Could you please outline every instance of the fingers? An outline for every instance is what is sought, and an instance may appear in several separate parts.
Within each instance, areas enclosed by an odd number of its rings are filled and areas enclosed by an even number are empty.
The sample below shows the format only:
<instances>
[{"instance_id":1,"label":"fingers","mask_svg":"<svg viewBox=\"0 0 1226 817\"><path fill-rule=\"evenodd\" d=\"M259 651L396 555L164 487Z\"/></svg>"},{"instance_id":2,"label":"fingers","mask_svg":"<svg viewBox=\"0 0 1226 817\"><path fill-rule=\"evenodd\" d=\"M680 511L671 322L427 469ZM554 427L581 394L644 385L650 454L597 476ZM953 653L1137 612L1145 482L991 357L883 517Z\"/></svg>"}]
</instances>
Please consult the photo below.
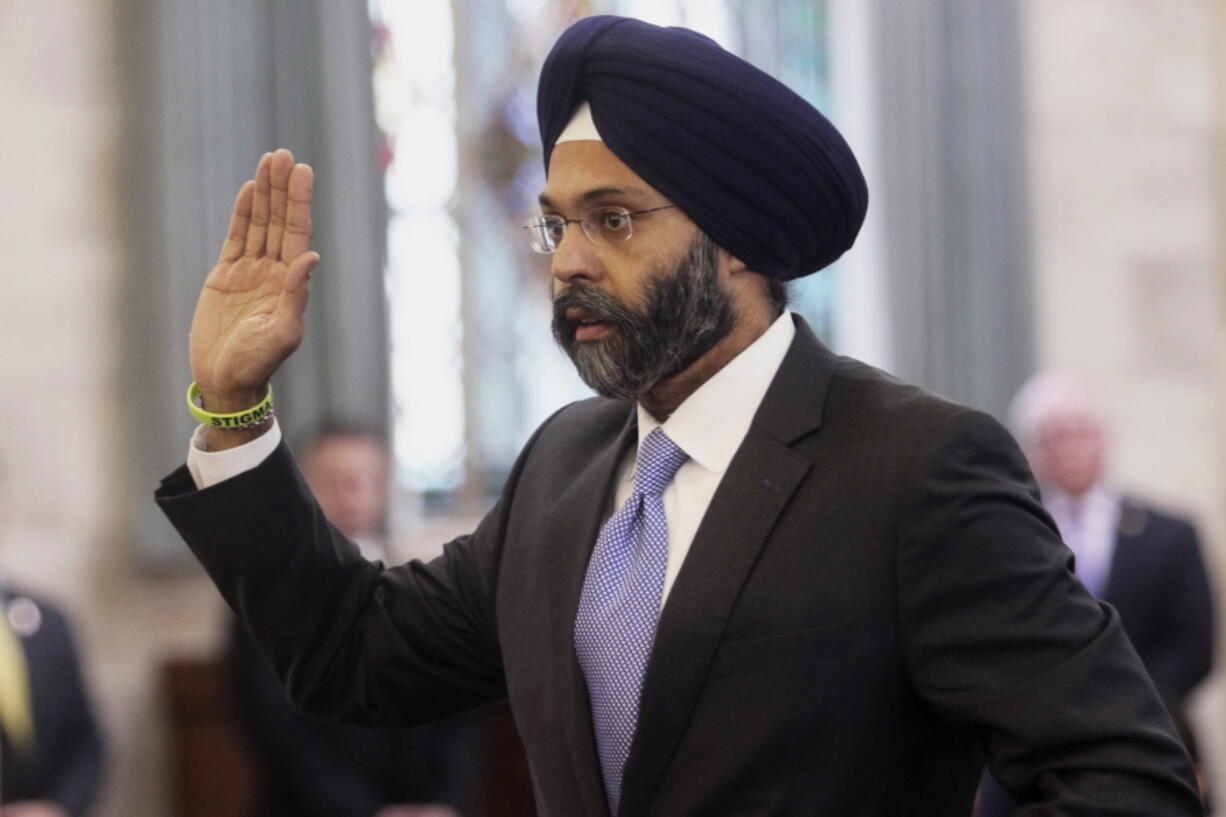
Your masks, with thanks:
<instances>
[{"instance_id":1,"label":"fingers","mask_svg":"<svg viewBox=\"0 0 1226 817\"><path fill-rule=\"evenodd\" d=\"M293 156L288 150L280 149L273 154L270 173L270 212L265 254L271 260L281 260L282 239L286 222L286 214L289 181L294 165Z\"/></svg>"},{"instance_id":2,"label":"fingers","mask_svg":"<svg viewBox=\"0 0 1226 817\"><path fill-rule=\"evenodd\" d=\"M255 183L249 180L240 189L236 197L234 208L227 236L219 256L219 263L227 263L238 259L243 253L246 243L247 234L250 222Z\"/></svg>"},{"instance_id":3,"label":"fingers","mask_svg":"<svg viewBox=\"0 0 1226 817\"><path fill-rule=\"evenodd\" d=\"M273 154L265 153L258 164L255 180L253 201L245 248L245 254L250 257L256 257L264 254L270 216L271 170Z\"/></svg>"},{"instance_id":4,"label":"fingers","mask_svg":"<svg viewBox=\"0 0 1226 817\"><path fill-rule=\"evenodd\" d=\"M312 226L311 213L311 202L313 191L313 172L310 166L305 164L293 165L288 181L284 231L279 256L283 260L291 263L309 250Z\"/></svg>"},{"instance_id":5,"label":"fingers","mask_svg":"<svg viewBox=\"0 0 1226 817\"><path fill-rule=\"evenodd\" d=\"M249 258L266 257L272 260L293 261L309 250L312 226L310 209L313 190L313 170L306 164L295 164L291 151L280 149L274 153L267 153L262 156L256 170L255 179L244 184L236 198L229 231L218 262L233 262L245 253Z\"/></svg>"}]
</instances>

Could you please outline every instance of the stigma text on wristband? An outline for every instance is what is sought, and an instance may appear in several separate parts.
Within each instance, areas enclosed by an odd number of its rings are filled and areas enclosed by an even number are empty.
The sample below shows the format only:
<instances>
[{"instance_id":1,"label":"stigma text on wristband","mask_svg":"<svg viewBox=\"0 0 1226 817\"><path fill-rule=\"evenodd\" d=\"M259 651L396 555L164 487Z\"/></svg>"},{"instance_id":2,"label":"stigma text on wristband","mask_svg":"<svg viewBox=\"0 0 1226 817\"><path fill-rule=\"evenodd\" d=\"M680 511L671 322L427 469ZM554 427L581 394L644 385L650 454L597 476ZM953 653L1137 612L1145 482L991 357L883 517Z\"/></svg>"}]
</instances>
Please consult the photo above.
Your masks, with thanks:
<instances>
[{"instance_id":1,"label":"stigma text on wristband","mask_svg":"<svg viewBox=\"0 0 1226 817\"><path fill-rule=\"evenodd\" d=\"M189 411L198 422L215 428L235 430L256 428L269 420L274 415L273 402L273 390L270 382L266 395L257 405L239 412L224 414L218 414L207 411L199 405L201 394L197 384L193 381L188 388L186 397Z\"/></svg>"}]
</instances>

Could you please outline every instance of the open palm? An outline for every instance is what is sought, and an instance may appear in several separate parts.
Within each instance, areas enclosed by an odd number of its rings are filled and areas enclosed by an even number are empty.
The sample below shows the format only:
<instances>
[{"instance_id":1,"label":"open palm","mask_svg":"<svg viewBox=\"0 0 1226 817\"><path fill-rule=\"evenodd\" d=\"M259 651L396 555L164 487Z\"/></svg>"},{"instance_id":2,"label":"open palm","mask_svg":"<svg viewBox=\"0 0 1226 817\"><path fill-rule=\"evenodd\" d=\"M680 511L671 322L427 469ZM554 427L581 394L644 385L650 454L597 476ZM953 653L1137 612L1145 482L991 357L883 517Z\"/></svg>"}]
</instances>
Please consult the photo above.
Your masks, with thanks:
<instances>
[{"instance_id":1,"label":"open palm","mask_svg":"<svg viewBox=\"0 0 1226 817\"><path fill-rule=\"evenodd\" d=\"M257 402L274 370L299 346L303 331L303 316L307 301L309 276L320 256L310 250L313 173L308 165L295 163L291 152L283 149L261 157L254 179L245 183L238 193L227 237L216 264L207 277L196 308L190 335L190 354L193 376L200 388L206 408L212 411L238 411Z\"/></svg>"}]
</instances>

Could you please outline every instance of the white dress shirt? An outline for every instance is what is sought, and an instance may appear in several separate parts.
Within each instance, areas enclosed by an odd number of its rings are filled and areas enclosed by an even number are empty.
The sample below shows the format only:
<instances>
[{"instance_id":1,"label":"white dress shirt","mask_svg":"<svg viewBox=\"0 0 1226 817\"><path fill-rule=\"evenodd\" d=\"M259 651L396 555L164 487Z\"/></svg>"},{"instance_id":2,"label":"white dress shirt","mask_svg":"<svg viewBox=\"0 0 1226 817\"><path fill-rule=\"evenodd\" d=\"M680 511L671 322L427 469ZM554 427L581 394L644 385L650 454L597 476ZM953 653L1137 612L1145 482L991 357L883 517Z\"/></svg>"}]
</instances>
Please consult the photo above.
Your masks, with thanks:
<instances>
[{"instance_id":1,"label":"white dress shirt","mask_svg":"<svg viewBox=\"0 0 1226 817\"><path fill-rule=\"evenodd\" d=\"M1055 521L1063 539L1076 556L1075 574L1095 598L1101 598L1107 588L1116 544L1117 531L1121 508L1121 494L1099 483L1077 499L1053 488L1045 487L1043 493L1044 503Z\"/></svg>"},{"instance_id":2,"label":"white dress shirt","mask_svg":"<svg viewBox=\"0 0 1226 817\"><path fill-rule=\"evenodd\" d=\"M666 434L691 457L678 471L662 496L668 522L669 550L663 597L668 595L719 482L748 431L753 418L796 333L790 312L785 311L766 332L690 395L662 425ZM278 446L282 436L275 417L268 431L254 440L234 448L216 452L205 451L201 445L201 426L193 436L187 459L188 470L200 490L256 467ZM609 512L625 503L632 490L636 448L628 452L620 466L614 502ZM661 424L640 405L638 411L639 442Z\"/></svg>"},{"instance_id":3,"label":"white dress shirt","mask_svg":"<svg viewBox=\"0 0 1226 817\"><path fill-rule=\"evenodd\" d=\"M262 463L278 446L283 436L275 417L267 431L252 441L228 450L212 452L205 450L202 443L205 425L198 426L192 437L186 463L189 471L198 489L203 489L250 470Z\"/></svg>"},{"instance_id":4,"label":"white dress shirt","mask_svg":"<svg viewBox=\"0 0 1226 817\"><path fill-rule=\"evenodd\" d=\"M690 395L662 425L664 433L691 457L678 471L662 496L669 532L669 550L662 601L667 598L701 521L724 474L750 427L752 420L792 341L795 329L789 312L784 312L766 332ZM612 510L621 507L632 492L636 448L628 453L622 463ZM661 424L640 404L638 408L638 434L640 442Z\"/></svg>"}]
</instances>

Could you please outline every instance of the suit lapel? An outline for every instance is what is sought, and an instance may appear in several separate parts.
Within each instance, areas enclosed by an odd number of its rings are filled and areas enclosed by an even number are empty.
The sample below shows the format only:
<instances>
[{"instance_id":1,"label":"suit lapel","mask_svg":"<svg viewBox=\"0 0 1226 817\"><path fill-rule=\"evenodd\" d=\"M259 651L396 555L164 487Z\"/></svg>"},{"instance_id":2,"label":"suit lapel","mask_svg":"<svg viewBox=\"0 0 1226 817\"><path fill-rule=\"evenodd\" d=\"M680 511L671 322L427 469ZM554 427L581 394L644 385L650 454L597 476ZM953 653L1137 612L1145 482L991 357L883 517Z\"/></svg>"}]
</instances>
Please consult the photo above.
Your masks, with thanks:
<instances>
[{"instance_id":1,"label":"suit lapel","mask_svg":"<svg viewBox=\"0 0 1226 817\"><path fill-rule=\"evenodd\" d=\"M1147 513L1124 496L1120 501L1119 517L1117 521L1114 547L1101 599L1119 608L1121 601L1127 606L1130 590L1124 577L1147 574L1143 566L1134 564L1142 554L1137 546L1139 537L1144 533L1148 523Z\"/></svg>"},{"instance_id":2,"label":"suit lapel","mask_svg":"<svg viewBox=\"0 0 1226 817\"><path fill-rule=\"evenodd\" d=\"M684 733L739 593L777 519L812 465L788 446L818 428L826 389L833 374L834 360L799 317L796 336L758 411L753 423L713 497L661 615L641 699L638 729L624 773L620 814L631 815L646 814L663 781L670 761Z\"/></svg>"},{"instance_id":3,"label":"suit lapel","mask_svg":"<svg viewBox=\"0 0 1226 817\"><path fill-rule=\"evenodd\" d=\"M560 705L571 750L571 761L588 817L607 817L608 809L600 774L586 684L574 648L574 623L586 568L613 491L613 485L621 458L636 439L637 427L635 413L631 407L629 420L614 442L598 452L589 465L559 499L543 529L549 539L546 552L553 555L547 568L552 572L548 586L554 589L551 624L554 687L562 698Z\"/></svg>"}]
</instances>

